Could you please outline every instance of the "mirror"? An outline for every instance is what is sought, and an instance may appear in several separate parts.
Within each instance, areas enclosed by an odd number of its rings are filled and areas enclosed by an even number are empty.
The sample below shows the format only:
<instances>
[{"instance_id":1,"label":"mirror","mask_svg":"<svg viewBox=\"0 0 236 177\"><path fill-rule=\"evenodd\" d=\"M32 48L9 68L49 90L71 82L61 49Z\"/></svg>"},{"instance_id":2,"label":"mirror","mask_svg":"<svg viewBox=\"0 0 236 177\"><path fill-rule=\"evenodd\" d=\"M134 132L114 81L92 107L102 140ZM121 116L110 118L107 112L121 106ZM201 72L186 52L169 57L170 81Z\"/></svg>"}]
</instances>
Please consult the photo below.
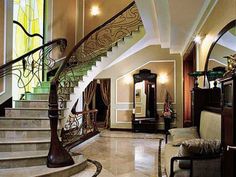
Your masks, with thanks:
<instances>
[{"instance_id":1,"label":"mirror","mask_svg":"<svg viewBox=\"0 0 236 177\"><path fill-rule=\"evenodd\" d=\"M140 70L138 74L134 74L133 76L134 80L133 101L133 105L132 124L132 129L135 133L137 131L146 132L152 132L152 133L156 132L157 128L157 121L156 100L156 81L157 75L146 69L142 69L144 70Z\"/></svg>"},{"instance_id":2,"label":"mirror","mask_svg":"<svg viewBox=\"0 0 236 177\"><path fill-rule=\"evenodd\" d=\"M136 118L141 117L155 117L154 105L155 103L154 97L155 91L155 84L146 80L144 80L141 82L135 83L135 116Z\"/></svg>"},{"instance_id":3,"label":"mirror","mask_svg":"<svg viewBox=\"0 0 236 177\"><path fill-rule=\"evenodd\" d=\"M225 72L227 71L228 67L228 62L226 58L226 56L232 55L236 55L236 20L234 20L228 24L219 32L217 40L211 45L207 58L205 66L205 71L207 75L207 78L209 85L210 88L217 86L217 82L214 82L216 79L222 77Z\"/></svg>"},{"instance_id":4,"label":"mirror","mask_svg":"<svg viewBox=\"0 0 236 177\"><path fill-rule=\"evenodd\" d=\"M134 112L134 117L135 119L144 118L151 118L155 119L156 117L156 79L157 75L153 73L151 73L151 71L146 69L142 69L138 74L134 74L133 76L134 80L134 106L133 104Z\"/></svg>"}]
</instances>

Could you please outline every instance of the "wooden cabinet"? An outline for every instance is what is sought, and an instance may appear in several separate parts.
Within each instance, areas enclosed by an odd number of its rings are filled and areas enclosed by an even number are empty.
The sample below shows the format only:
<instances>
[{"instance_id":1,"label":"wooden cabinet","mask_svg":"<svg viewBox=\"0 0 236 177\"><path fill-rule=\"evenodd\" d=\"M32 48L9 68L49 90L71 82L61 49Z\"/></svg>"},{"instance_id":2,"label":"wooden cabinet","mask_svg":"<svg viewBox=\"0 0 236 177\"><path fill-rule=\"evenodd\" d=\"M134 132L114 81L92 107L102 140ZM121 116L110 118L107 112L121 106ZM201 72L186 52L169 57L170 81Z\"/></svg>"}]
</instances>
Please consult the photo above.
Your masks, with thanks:
<instances>
[{"instance_id":1,"label":"wooden cabinet","mask_svg":"<svg viewBox=\"0 0 236 177\"><path fill-rule=\"evenodd\" d=\"M200 115L202 110L206 110L208 109L211 111L218 112L220 108L221 90L218 88L203 89L196 87L198 88L193 88L193 90L191 92L191 111L192 117L191 115L192 120L190 121L192 121L191 125L199 127L200 123Z\"/></svg>"},{"instance_id":2,"label":"wooden cabinet","mask_svg":"<svg viewBox=\"0 0 236 177\"><path fill-rule=\"evenodd\" d=\"M235 167L236 163L236 76L232 76L222 80L222 99L223 97L222 104L222 143L224 151L222 166L222 169L223 177L235 177L236 175L236 171Z\"/></svg>"}]
</instances>

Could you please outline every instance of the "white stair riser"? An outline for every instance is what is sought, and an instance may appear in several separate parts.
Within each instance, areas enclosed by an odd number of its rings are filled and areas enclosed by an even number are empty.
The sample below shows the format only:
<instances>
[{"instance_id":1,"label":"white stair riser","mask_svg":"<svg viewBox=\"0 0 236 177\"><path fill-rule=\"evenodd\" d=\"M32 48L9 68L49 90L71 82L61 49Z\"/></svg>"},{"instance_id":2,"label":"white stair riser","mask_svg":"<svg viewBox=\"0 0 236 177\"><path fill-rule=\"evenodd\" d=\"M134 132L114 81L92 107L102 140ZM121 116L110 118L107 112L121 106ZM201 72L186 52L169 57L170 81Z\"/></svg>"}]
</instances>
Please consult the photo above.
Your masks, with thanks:
<instances>
[{"instance_id":1,"label":"white stair riser","mask_svg":"<svg viewBox=\"0 0 236 177\"><path fill-rule=\"evenodd\" d=\"M0 130L0 138L13 138L17 139L18 138L35 138L39 137L46 138L50 137L51 133L50 135L50 130Z\"/></svg>"},{"instance_id":2,"label":"white stair riser","mask_svg":"<svg viewBox=\"0 0 236 177\"><path fill-rule=\"evenodd\" d=\"M0 128L50 128L50 120L48 119L33 119L35 120L29 119L31 120L27 119L8 119L4 120L4 118L1 118L0 121ZM59 118L58 124L58 128L61 128L61 121Z\"/></svg>"},{"instance_id":3,"label":"white stair riser","mask_svg":"<svg viewBox=\"0 0 236 177\"><path fill-rule=\"evenodd\" d=\"M34 151L49 150L50 143L48 142L43 143L39 142L41 143L37 143L33 142L35 143L22 143L12 144L14 143L10 144L1 144L0 142L0 152L11 152L28 151Z\"/></svg>"},{"instance_id":4,"label":"white stair riser","mask_svg":"<svg viewBox=\"0 0 236 177\"><path fill-rule=\"evenodd\" d=\"M14 159L4 160L0 160L0 167L1 169L10 168L25 167L34 166L45 165L46 163L46 157L41 157L37 158L33 158L19 159Z\"/></svg>"},{"instance_id":5,"label":"white stair riser","mask_svg":"<svg viewBox=\"0 0 236 177\"><path fill-rule=\"evenodd\" d=\"M15 101L15 107L18 108L48 108L48 103L49 105L48 101L37 101L39 102L35 101ZM58 104L64 108L66 107L66 102L59 102Z\"/></svg>"},{"instance_id":6,"label":"white stair riser","mask_svg":"<svg viewBox=\"0 0 236 177\"><path fill-rule=\"evenodd\" d=\"M46 110L28 109L29 110L25 109L21 109L23 110L17 109L5 109L5 115L8 117L48 117L48 111ZM61 110L59 111L59 115L64 116L64 112L65 111Z\"/></svg>"}]
</instances>

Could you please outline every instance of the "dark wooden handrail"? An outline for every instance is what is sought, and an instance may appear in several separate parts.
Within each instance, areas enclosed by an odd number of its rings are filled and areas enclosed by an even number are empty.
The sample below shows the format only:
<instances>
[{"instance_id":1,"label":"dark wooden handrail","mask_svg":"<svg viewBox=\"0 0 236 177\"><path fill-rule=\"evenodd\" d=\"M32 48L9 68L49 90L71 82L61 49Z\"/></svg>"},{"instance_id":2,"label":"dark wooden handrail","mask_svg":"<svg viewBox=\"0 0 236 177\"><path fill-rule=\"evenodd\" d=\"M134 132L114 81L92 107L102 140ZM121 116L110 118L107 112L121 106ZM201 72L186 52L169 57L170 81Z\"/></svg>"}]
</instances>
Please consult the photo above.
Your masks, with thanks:
<instances>
[{"instance_id":1,"label":"dark wooden handrail","mask_svg":"<svg viewBox=\"0 0 236 177\"><path fill-rule=\"evenodd\" d=\"M46 43L45 44L30 51L21 56L16 59L10 61L5 64L0 66L0 72L6 68L7 68L12 65L18 62L23 60L24 59L28 56L29 56L38 51L42 49L55 43L60 44L60 43L64 43L66 47L67 43L67 40L63 38L57 38L59 39L55 39Z\"/></svg>"},{"instance_id":2,"label":"dark wooden handrail","mask_svg":"<svg viewBox=\"0 0 236 177\"><path fill-rule=\"evenodd\" d=\"M76 52L78 52L82 57L87 56L91 60L102 54L103 50L107 50L112 47L114 43L131 33L131 30L136 30L143 24L137 10L138 9L134 7L135 3L134 1L118 13L104 23L93 30L89 33L74 46L68 54L58 69L55 75L50 83L49 108L48 115L49 115L51 130L51 137L50 150L48 156L47 167L61 167L70 165L74 163L72 158L69 153L64 148L59 139L57 135L58 113L58 93L59 85L64 80L60 77L66 77L67 73L63 72L70 72L73 74L73 65L79 65L85 61L78 57ZM118 25L125 28L118 28L120 29L124 29L125 32L121 32L122 35L116 35L121 31L118 31L115 36L111 39L107 45L103 45L103 43L98 44L99 46L96 43L94 48L89 48L86 43L87 41L92 42L92 38L94 34L97 35L101 29L105 29L111 24L112 29L112 22L114 22L114 29ZM101 47L101 52L95 53L99 49L95 49L96 47ZM119 16L122 20L116 23L115 23ZM97 36L94 36L96 41L98 41ZM71 82L71 77L67 77ZM129 25L126 20L131 23ZM124 16L121 15L127 12ZM132 11L133 6L135 10ZM95 57L93 53L97 54ZM77 50L80 48L82 51ZM64 94L60 92L59 89L59 93Z\"/></svg>"},{"instance_id":3,"label":"dark wooden handrail","mask_svg":"<svg viewBox=\"0 0 236 177\"><path fill-rule=\"evenodd\" d=\"M121 15L135 4L135 1L132 2L126 7L118 13L104 23L93 30L89 33L74 46L67 56L64 61L60 66L56 73L54 78L53 79L52 83L56 83L59 78L61 73L62 73L63 70L66 66L70 58L77 49L88 39L89 39L90 36L98 31L105 26L110 23L114 20Z\"/></svg>"},{"instance_id":4,"label":"dark wooden handrail","mask_svg":"<svg viewBox=\"0 0 236 177\"><path fill-rule=\"evenodd\" d=\"M37 33L32 34L28 33L26 29L24 28L22 24L17 21L13 20L13 23L19 26L24 32L27 36L32 37L40 37L43 41L43 36Z\"/></svg>"}]
</instances>

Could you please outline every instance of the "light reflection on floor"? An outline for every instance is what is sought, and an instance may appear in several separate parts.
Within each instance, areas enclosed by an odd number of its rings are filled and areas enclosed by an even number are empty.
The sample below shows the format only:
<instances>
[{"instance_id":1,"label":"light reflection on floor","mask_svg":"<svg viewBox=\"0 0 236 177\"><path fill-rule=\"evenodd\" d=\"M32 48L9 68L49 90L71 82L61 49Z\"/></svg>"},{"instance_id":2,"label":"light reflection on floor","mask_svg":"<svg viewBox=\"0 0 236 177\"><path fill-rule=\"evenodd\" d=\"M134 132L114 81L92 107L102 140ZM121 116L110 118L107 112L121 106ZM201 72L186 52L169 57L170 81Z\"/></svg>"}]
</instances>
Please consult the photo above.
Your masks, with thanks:
<instances>
[{"instance_id":1,"label":"light reflection on floor","mask_svg":"<svg viewBox=\"0 0 236 177\"><path fill-rule=\"evenodd\" d=\"M159 139L156 138L162 136L153 134L151 138L138 138L136 133L134 138L130 137L131 132L129 132L123 137L99 137L87 144L75 149L75 151L82 153L90 159L98 161L102 164L103 168L101 174L100 172L99 177L158 177L158 153ZM89 164L85 171L83 171L72 177L91 177L96 170L94 166ZM114 132L111 133L114 134Z\"/></svg>"}]
</instances>

